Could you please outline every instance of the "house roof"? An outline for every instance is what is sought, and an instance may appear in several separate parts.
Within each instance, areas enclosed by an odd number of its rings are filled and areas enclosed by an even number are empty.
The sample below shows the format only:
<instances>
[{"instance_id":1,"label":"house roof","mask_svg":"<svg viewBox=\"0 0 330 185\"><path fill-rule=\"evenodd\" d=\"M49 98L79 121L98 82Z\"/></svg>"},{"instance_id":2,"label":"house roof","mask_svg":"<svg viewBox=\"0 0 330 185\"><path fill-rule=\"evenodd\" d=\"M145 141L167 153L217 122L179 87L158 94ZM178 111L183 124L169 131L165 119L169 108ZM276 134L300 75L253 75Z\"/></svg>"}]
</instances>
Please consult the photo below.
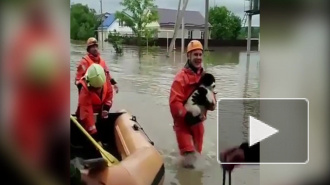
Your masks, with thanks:
<instances>
[{"instance_id":1,"label":"house roof","mask_svg":"<svg viewBox=\"0 0 330 185\"><path fill-rule=\"evenodd\" d=\"M200 12L196 11L187 10L186 9L184 18L185 26L191 26L204 27L205 23L205 18ZM159 18L159 23L161 26L170 25L175 25L177 13L177 11L176 9L172 9L158 8ZM208 26L211 27L211 24L209 23L208 22Z\"/></svg>"},{"instance_id":2,"label":"house roof","mask_svg":"<svg viewBox=\"0 0 330 185\"><path fill-rule=\"evenodd\" d=\"M109 16L111 14L107 12L106 12L102 14L97 14L96 16L97 20L101 20L101 18L105 18Z\"/></svg>"},{"instance_id":3,"label":"house roof","mask_svg":"<svg viewBox=\"0 0 330 185\"><path fill-rule=\"evenodd\" d=\"M158 8L159 20L159 25L162 26L174 26L176 21L177 11L176 9L172 9ZM205 18L200 12L196 11L186 10L185 12L184 23L185 21L185 26L189 26L198 27L204 28L205 20ZM106 17L102 24L98 27L101 28L107 28L116 20L115 15L114 13L109 13L108 17ZM211 23L208 23L209 27L211 27Z\"/></svg>"},{"instance_id":4,"label":"house roof","mask_svg":"<svg viewBox=\"0 0 330 185\"><path fill-rule=\"evenodd\" d=\"M116 14L109 14L105 19L101 25L98 27L100 28L104 27L102 28L107 28L116 20L115 15Z\"/></svg>"},{"instance_id":5,"label":"house roof","mask_svg":"<svg viewBox=\"0 0 330 185\"><path fill-rule=\"evenodd\" d=\"M103 12L105 13L95 15L98 17L102 17L102 16L106 17L112 13L107 12Z\"/></svg>"}]
</instances>

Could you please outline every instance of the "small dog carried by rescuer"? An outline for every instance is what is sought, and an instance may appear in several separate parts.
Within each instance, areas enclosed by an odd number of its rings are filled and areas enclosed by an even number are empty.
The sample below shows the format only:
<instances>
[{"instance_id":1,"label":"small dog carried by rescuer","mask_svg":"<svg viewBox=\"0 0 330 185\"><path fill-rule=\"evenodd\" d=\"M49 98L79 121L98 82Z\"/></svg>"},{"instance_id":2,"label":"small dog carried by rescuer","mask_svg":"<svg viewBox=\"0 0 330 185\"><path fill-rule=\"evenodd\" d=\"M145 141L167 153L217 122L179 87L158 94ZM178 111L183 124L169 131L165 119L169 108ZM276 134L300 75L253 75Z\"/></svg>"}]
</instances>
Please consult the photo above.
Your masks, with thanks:
<instances>
[{"instance_id":1,"label":"small dog carried by rescuer","mask_svg":"<svg viewBox=\"0 0 330 185\"><path fill-rule=\"evenodd\" d=\"M188 112L191 112L194 117L199 116L200 116L201 119L205 114L207 110L208 110L216 104L214 96L215 93L216 95L215 88L215 79L213 75L209 73L205 73L201 78L199 82L199 86L197 88L191 95L188 99L185 105L185 107Z\"/></svg>"}]
</instances>

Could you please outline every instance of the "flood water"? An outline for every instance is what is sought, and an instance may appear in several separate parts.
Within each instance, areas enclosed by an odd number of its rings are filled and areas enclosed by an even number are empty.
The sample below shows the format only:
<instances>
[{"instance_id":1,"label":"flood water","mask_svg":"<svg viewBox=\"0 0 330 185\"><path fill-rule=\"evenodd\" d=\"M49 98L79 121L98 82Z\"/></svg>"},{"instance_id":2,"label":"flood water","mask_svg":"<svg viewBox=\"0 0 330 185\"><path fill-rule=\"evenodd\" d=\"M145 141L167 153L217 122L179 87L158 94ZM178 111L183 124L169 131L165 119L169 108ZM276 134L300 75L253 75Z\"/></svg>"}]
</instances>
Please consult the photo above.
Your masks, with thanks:
<instances>
[{"instance_id":1,"label":"flood water","mask_svg":"<svg viewBox=\"0 0 330 185\"><path fill-rule=\"evenodd\" d=\"M184 169L178 165L179 155L175 137L172 127L172 118L170 114L168 102L170 87L175 75L184 65L186 61L185 56L180 53L180 48L169 58L166 57L166 48L154 48L144 49L140 58L137 48L133 46L124 47L124 53L121 55L116 54L110 44L104 42L104 51L101 50L101 55L106 61L112 75L118 83L119 89L119 93L114 96L114 103L111 111L116 111L121 109L125 109L135 116L150 138L154 141L157 148L162 154L164 158L166 171L164 184L175 185L201 185L222 184L222 171L220 166L217 162L217 112L208 112L208 118L205 122L205 128L204 145L202 155L198 161L196 169L192 170ZM216 80L217 99L222 98L238 98L242 97L257 98L259 95L259 53L255 52L251 53L249 62L247 62L246 48L209 48L214 50L204 57L204 66L206 70L214 75ZM259 166L243 166L232 171L232 185L240 185L244 184L253 185L259 185ZM86 52L85 45L71 44L71 113L75 112L77 104L77 89L73 83L76 68L76 64ZM241 132L230 130L221 130L218 134L237 134L240 138L244 136L244 130ZM240 121L236 121L237 127L244 123ZM225 144L227 141L220 141ZM233 129L238 128L233 125Z\"/></svg>"}]
</instances>

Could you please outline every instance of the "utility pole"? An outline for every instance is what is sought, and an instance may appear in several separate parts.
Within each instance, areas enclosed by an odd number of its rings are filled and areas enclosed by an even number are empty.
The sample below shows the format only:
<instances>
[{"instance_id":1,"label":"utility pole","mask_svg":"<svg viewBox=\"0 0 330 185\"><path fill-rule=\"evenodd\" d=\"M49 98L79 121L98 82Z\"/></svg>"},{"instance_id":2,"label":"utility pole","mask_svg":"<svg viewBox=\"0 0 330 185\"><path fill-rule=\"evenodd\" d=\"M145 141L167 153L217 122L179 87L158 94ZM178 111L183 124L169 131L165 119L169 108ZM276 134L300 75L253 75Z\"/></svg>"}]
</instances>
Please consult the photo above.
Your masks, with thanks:
<instances>
[{"instance_id":1,"label":"utility pole","mask_svg":"<svg viewBox=\"0 0 330 185\"><path fill-rule=\"evenodd\" d=\"M179 25L179 21L181 16L181 0L179 0L178 7L178 9L176 13L176 19L174 29L174 31L170 45L170 47L167 51L167 55L165 56L169 57L170 56L170 52L172 52L174 47L176 38L177 32L178 29L180 24Z\"/></svg>"},{"instance_id":2,"label":"utility pole","mask_svg":"<svg viewBox=\"0 0 330 185\"><path fill-rule=\"evenodd\" d=\"M181 19L179 19L181 15L181 10L180 12L181 6L180 8L181 4L181 0L179 0L177 12L176 20L174 28L174 32L172 38L169 48L167 51L167 57L169 57L169 52L173 52L172 51L174 47L175 41L176 40L177 30L179 26L179 20Z\"/></svg>"},{"instance_id":3,"label":"utility pole","mask_svg":"<svg viewBox=\"0 0 330 185\"><path fill-rule=\"evenodd\" d=\"M209 27L208 23L209 17L209 0L206 0L205 3L205 17L204 36L203 35L204 39L204 50L208 50L208 46L209 32Z\"/></svg>"},{"instance_id":4,"label":"utility pole","mask_svg":"<svg viewBox=\"0 0 330 185\"><path fill-rule=\"evenodd\" d=\"M172 52L175 44L175 39L176 41L177 34L180 24L181 21L179 20L182 20L183 10L184 12L186 8L189 0L185 0L184 6L183 7L181 11L180 12L180 7L182 0L179 0L178 10L177 15L177 19L175 25L173 36L170 44L169 51L167 54L167 57L169 57L169 53Z\"/></svg>"},{"instance_id":5,"label":"utility pole","mask_svg":"<svg viewBox=\"0 0 330 185\"><path fill-rule=\"evenodd\" d=\"M103 36L104 38L103 27L103 11L102 7L103 9L102 4L102 0L100 0L100 4L101 18L101 36L102 50L104 49L104 45L103 44L104 39Z\"/></svg>"},{"instance_id":6,"label":"utility pole","mask_svg":"<svg viewBox=\"0 0 330 185\"><path fill-rule=\"evenodd\" d=\"M250 3L248 15L248 33L247 48L247 55L250 55L251 47L251 32L252 16L252 7L253 9L252 2L253 4L252 0L250 0Z\"/></svg>"}]
</instances>

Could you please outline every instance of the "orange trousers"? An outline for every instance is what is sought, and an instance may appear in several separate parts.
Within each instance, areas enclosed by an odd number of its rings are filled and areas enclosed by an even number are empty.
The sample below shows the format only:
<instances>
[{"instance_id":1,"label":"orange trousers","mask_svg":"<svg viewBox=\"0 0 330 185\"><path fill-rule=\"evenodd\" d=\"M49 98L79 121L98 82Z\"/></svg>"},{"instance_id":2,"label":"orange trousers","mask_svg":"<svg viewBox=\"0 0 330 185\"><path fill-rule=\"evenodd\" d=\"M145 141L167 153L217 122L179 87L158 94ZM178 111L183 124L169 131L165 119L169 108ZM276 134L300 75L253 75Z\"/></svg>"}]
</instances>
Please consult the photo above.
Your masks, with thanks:
<instances>
[{"instance_id":1,"label":"orange trousers","mask_svg":"<svg viewBox=\"0 0 330 185\"><path fill-rule=\"evenodd\" d=\"M192 152L196 151L200 153L202 152L203 143L204 131L204 126L203 122L201 122L190 127L188 126L184 123L175 123L173 127L175 132L178 145L180 152L181 156L182 155L186 152Z\"/></svg>"}]
</instances>

